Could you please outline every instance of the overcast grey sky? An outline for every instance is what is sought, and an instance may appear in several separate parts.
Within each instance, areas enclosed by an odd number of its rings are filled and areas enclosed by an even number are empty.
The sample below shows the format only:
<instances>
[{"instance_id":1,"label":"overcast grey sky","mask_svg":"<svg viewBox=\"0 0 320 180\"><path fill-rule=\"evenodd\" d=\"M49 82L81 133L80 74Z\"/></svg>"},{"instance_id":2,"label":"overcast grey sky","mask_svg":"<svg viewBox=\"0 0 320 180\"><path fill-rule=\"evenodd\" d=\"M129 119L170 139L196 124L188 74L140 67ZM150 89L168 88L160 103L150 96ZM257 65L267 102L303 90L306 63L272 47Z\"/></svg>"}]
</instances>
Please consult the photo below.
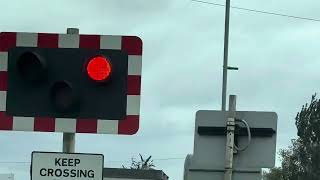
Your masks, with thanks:
<instances>
[{"instance_id":1,"label":"overcast grey sky","mask_svg":"<svg viewBox=\"0 0 320 180\"><path fill-rule=\"evenodd\" d=\"M202 109L220 109L221 96L223 47L224 19L224 7L196 3L189 0L81 0L12 0L8 1L0 0L0 31L44 32L65 33L68 27L79 27L81 34L139 35L144 41L142 88L141 121L140 131L135 136L95 135L81 134L76 137L76 152L104 153L105 163L107 167L118 167L129 164L131 157L136 156L140 153L146 156L152 155L154 159L181 158L193 152L193 136L195 111ZM309 101L313 93L318 92L320 79L318 71L320 66L319 55L320 22L316 22L262 14L232 9L230 39L230 65L240 67L239 71L229 73L228 93L238 95L237 110L274 111L278 113L278 149L287 147L296 134L294 117L304 103ZM29 162L31 151L60 151L62 144L62 134L42 133L0 132L0 162ZM233 0L232 5L242 7L320 19L320 0L267 0ZM166 172L172 180L182 179L184 159L155 160L155 165ZM0 163L0 173L14 173L17 180L29 179L29 163L14 163L8 164ZM216 3L224 3L224 0L207 0Z\"/></svg>"}]
</instances>

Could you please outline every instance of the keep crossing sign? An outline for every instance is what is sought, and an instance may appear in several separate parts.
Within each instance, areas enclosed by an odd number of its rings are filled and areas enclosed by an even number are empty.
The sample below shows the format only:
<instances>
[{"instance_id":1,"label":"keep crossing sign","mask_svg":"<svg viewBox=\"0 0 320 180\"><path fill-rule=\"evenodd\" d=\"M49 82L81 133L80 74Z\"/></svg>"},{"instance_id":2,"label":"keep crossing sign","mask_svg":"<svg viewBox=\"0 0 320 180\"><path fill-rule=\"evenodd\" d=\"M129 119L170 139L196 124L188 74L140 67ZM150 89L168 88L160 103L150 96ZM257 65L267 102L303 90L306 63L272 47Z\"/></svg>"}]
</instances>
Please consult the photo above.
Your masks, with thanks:
<instances>
[{"instance_id":1,"label":"keep crossing sign","mask_svg":"<svg viewBox=\"0 0 320 180\"><path fill-rule=\"evenodd\" d=\"M103 176L104 158L102 154L91 154L69 153L35 152L32 153L31 176L31 180L57 180L61 179L66 180L102 180Z\"/></svg>"}]
</instances>

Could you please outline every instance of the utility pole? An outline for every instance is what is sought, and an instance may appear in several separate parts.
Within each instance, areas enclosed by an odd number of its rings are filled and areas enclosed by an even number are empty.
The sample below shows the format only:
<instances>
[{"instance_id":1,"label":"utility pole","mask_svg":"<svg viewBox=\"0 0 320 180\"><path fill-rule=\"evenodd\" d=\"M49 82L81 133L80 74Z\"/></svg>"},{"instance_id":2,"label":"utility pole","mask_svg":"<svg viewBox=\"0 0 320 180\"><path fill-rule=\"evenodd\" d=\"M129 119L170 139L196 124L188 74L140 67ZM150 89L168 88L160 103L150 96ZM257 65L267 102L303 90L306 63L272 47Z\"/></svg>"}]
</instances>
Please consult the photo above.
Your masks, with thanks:
<instances>
[{"instance_id":1,"label":"utility pole","mask_svg":"<svg viewBox=\"0 0 320 180\"><path fill-rule=\"evenodd\" d=\"M235 121L236 107L236 96L232 94L229 98L229 111L227 121L227 138L225 154L225 169L224 180L232 180L233 168L233 164L234 142ZM224 47L224 52L223 71L223 75L222 96L222 111L226 111L226 107L227 87L227 74L229 69L232 70L238 70L238 68L234 67L229 67L228 64L229 41L229 36L230 14L230 0L226 0L225 21L225 26Z\"/></svg>"},{"instance_id":2,"label":"utility pole","mask_svg":"<svg viewBox=\"0 0 320 180\"><path fill-rule=\"evenodd\" d=\"M230 0L226 0L225 20L225 27L224 44L224 54L223 71L223 77L222 94L222 111L224 111L226 110L226 106L227 88L227 81L228 63L228 57L229 39L229 32L230 14Z\"/></svg>"}]
</instances>

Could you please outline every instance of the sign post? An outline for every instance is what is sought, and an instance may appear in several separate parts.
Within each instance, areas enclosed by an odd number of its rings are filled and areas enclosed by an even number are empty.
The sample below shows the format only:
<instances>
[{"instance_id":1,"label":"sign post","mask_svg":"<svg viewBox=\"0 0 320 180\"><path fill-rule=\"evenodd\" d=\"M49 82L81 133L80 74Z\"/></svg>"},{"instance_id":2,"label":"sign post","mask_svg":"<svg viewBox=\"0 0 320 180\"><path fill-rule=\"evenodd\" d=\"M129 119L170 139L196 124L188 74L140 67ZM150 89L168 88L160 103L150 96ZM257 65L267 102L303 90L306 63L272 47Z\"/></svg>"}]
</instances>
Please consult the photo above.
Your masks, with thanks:
<instances>
[{"instance_id":1,"label":"sign post","mask_svg":"<svg viewBox=\"0 0 320 180\"><path fill-rule=\"evenodd\" d=\"M234 95L230 95L229 102L229 115L227 119L227 140L226 145L225 164L225 175L224 180L232 180L233 162L234 144L234 136L235 126L236 108L236 96Z\"/></svg>"},{"instance_id":2,"label":"sign post","mask_svg":"<svg viewBox=\"0 0 320 180\"><path fill-rule=\"evenodd\" d=\"M103 178L104 158L102 154L91 154L69 153L62 153L40 152L32 152L31 171L31 180L54 180L58 179L71 180L102 180Z\"/></svg>"},{"instance_id":3,"label":"sign post","mask_svg":"<svg viewBox=\"0 0 320 180\"><path fill-rule=\"evenodd\" d=\"M230 97L229 111L203 110L197 111L196 115L194 139L194 147L193 154L188 156L185 162L185 180L199 180L226 179L230 180L230 178L237 180L257 180L261 179L261 168L272 168L275 164L277 128L277 114L273 112L241 111L236 111L236 103L235 96Z\"/></svg>"}]
</instances>

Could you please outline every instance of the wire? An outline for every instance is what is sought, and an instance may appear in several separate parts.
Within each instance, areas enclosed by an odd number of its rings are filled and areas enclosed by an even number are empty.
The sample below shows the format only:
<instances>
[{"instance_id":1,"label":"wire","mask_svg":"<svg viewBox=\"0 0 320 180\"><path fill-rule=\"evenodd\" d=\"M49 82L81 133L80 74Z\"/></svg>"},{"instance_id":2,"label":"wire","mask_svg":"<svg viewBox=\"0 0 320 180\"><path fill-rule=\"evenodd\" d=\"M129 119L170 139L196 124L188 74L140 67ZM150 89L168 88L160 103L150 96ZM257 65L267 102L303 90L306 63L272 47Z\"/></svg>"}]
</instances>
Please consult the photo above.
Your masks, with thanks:
<instances>
[{"instance_id":1,"label":"wire","mask_svg":"<svg viewBox=\"0 0 320 180\"><path fill-rule=\"evenodd\" d=\"M251 142L251 133L250 128L248 124L245 120L241 119L236 119L236 121L241 122L244 124L245 124L247 130L248 138L247 144L242 148L241 148L236 145L234 145L235 149L239 151L243 151L248 148Z\"/></svg>"},{"instance_id":2,"label":"wire","mask_svg":"<svg viewBox=\"0 0 320 180\"><path fill-rule=\"evenodd\" d=\"M0 164L29 164L32 162L0 162Z\"/></svg>"},{"instance_id":3,"label":"wire","mask_svg":"<svg viewBox=\"0 0 320 180\"><path fill-rule=\"evenodd\" d=\"M298 19L302 20L306 20L311 21L320 22L320 19L310 18L298 16L291 15L279 13L265 11L252 9L240 7L235 6L231 6L231 8L241 10L248 11L252 12L265 14L279 16L285 17ZM221 6L223 7L226 5L222 4L216 3L206 1L198 0L191 0L191 1L200 3L213 5L217 6Z\"/></svg>"},{"instance_id":4,"label":"wire","mask_svg":"<svg viewBox=\"0 0 320 180\"><path fill-rule=\"evenodd\" d=\"M182 157L179 157L175 158L168 158L154 159L151 160L155 161L163 161L178 160L182 160L183 159L184 160L186 158ZM130 162L132 161L127 160L129 161L122 160L124 161L108 161L106 162L117 163Z\"/></svg>"},{"instance_id":5,"label":"wire","mask_svg":"<svg viewBox=\"0 0 320 180\"><path fill-rule=\"evenodd\" d=\"M175 158L166 158L154 159L151 160L155 161L163 161L178 160L182 160L183 158L183 160L186 158L182 157L179 157ZM32 162L0 162L0 164L29 164ZM128 160L128 161L125 160L121 161L117 161L113 160L115 161L110 160L112 161L106 161L108 162L113 163L117 163L132 162Z\"/></svg>"},{"instance_id":6,"label":"wire","mask_svg":"<svg viewBox=\"0 0 320 180\"><path fill-rule=\"evenodd\" d=\"M152 160L158 161L162 161L175 160L183 160L181 159L185 160L185 158L166 158L162 159L154 159Z\"/></svg>"}]
</instances>

